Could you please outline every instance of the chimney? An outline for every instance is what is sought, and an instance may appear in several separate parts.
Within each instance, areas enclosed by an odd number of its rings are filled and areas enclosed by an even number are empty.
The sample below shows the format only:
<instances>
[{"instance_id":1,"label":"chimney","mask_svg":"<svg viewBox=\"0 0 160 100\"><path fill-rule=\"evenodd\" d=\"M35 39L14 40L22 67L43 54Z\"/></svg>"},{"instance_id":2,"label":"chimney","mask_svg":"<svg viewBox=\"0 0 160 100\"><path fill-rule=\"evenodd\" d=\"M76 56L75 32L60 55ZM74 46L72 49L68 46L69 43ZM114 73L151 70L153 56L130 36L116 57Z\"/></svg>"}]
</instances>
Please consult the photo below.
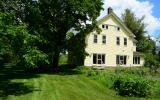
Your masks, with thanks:
<instances>
[{"instance_id":1,"label":"chimney","mask_svg":"<svg viewBox=\"0 0 160 100\"><path fill-rule=\"evenodd\" d=\"M108 15L113 12L113 10L110 6L108 9Z\"/></svg>"}]
</instances>

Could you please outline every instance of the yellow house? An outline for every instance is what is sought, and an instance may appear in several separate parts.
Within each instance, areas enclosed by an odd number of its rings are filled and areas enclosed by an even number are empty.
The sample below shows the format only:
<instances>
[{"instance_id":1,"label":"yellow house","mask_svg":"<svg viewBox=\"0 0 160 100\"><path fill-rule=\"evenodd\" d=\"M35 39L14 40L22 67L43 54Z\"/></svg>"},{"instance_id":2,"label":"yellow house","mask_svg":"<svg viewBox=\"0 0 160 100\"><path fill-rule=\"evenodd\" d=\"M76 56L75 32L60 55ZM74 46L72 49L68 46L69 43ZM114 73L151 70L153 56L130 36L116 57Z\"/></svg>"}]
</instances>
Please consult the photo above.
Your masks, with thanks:
<instances>
[{"instance_id":1,"label":"yellow house","mask_svg":"<svg viewBox=\"0 0 160 100\"><path fill-rule=\"evenodd\" d=\"M87 46L85 50L89 55L85 58L84 65L87 66L100 66L107 67L124 66L128 67L137 66L143 66L144 62L144 59L140 53L136 52L136 43L135 36L124 24L116 15L113 11L112 8L108 8L108 15L104 17L100 20L98 22L98 26L101 28L102 32L98 34L97 32L93 32L89 34L86 38Z\"/></svg>"}]
</instances>

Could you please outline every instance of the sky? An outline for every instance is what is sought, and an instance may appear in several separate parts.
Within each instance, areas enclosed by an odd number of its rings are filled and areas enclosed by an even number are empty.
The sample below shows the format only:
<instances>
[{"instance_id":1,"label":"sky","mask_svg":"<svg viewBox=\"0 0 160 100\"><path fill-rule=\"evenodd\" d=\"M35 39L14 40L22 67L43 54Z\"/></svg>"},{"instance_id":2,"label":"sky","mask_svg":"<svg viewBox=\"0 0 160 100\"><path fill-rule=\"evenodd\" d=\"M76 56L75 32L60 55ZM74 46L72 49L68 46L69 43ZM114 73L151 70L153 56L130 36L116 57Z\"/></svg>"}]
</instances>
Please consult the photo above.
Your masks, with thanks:
<instances>
[{"instance_id":1,"label":"sky","mask_svg":"<svg viewBox=\"0 0 160 100\"><path fill-rule=\"evenodd\" d=\"M104 0L104 4L103 6L104 10L100 12L102 13L101 14L99 18L99 19L105 16L106 14L107 16L107 8L112 6L113 10L118 17L121 17L121 14L125 12L123 11L127 8L131 9L131 11L135 13L136 17L141 18L143 16L145 16L144 22L146 26L147 34L148 34L152 37L155 38L160 37L160 0Z\"/></svg>"}]
</instances>

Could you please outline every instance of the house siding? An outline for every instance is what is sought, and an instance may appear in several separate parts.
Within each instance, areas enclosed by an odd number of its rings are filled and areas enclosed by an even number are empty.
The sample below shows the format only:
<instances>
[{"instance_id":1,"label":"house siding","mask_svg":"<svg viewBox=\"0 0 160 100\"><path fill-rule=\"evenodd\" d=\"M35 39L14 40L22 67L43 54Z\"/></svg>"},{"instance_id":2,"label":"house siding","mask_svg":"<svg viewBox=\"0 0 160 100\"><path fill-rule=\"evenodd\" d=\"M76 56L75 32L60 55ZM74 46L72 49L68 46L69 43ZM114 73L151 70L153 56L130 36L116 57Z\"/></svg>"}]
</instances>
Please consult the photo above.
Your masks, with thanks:
<instances>
[{"instance_id":1,"label":"house siding","mask_svg":"<svg viewBox=\"0 0 160 100\"><path fill-rule=\"evenodd\" d=\"M103 66L117 66L116 61L116 55L127 55L127 62L126 66L131 67L129 66L134 66L133 63L133 51L136 51L136 46L133 45L133 37L130 37L130 34L124 29L121 26L113 17L110 17L107 19L101 24L99 24L99 26L102 30L103 31L99 34L98 34L95 32L90 33L87 37L86 40L87 43L86 52L90 55L86 57L84 64L86 66L94 66L93 61L92 62L93 56L92 58L93 53L104 54L105 54L105 64L100 65ZM97 43L93 43L94 34L97 34L98 38L98 42ZM103 44L102 41L102 36L105 35L106 35L106 44ZM116 42L116 37L120 37L120 45L117 45ZM102 29L102 24L108 24L108 29ZM127 38L127 46L124 45L124 38ZM120 31L116 30L114 26L120 27ZM142 61L141 63L143 63Z\"/></svg>"}]
</instances>

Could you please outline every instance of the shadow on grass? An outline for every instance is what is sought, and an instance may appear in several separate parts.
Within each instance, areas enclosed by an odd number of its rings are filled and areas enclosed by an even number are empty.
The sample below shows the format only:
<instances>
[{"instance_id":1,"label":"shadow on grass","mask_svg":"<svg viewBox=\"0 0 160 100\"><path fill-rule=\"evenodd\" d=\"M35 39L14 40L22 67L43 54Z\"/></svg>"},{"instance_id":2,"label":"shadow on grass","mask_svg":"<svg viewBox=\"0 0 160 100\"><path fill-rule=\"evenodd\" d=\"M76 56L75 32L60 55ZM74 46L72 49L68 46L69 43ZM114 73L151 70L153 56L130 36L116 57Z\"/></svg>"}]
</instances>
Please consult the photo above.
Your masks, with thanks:
<instances>
[{"instance_id":1,"label":"shadow on grass","mask_svg":"<svg viewBox=\"0 0 160 100\"><path fill-rule=\"evenodd\" d=\"M63 75L71 75L82 74L81 70L77 70L79 69L72 65L68 65L67 64L59 66L59 73L56 74Z\"/></svg>"},{"instance_id":2,"label":"shadow on grass","mask_svg":"<svg viewBox=\"0 0 160 100\"><path fill-rule=\"evenodd\" d=\"M62 75L68 75L81 74L81 72L79 70L75 69L75 67L68 65L63 65L59 66L57 71L54 71L53 68L45 67L43 65L43 68L39 68L29 69L25 70L19 67L12 67L8 66L2 67L0 69L0 97L6 97L10 95L13 95L17 96L22 95L33 92L34 91L39 91L41 90L37 90L32 86L25 85L23 82L14 82L11 80L18 79L27 79L36 78L40 77L39 74L45 74Z\"/></svg>"},{"instance_id":3,"label":"shadow on grass","mask_svg":"<svg viewBox=\"0 0 160 100\"><path fill-rule=\"evenodd\" d=\"M13 95L17 96L25 94L32 92L33 92L33 89L34 87L24 85L24 83L19 83L7 82L4 82L0 83L0 97L7 97L9 95Z\"/></svg>"},{"instance_id":4,"label":"shadow on grass","mask_svg":"<svg viewBox=\"0 0 160 100\"><path fill-rule=\"evenodd\" d=\"M45 66L44 68L44 66L42 67L31 69L27 69L26 73L30 74L34 73L39 74L46 74L61 75L72 75L81 74L81 71L76 68L76 67L72 65L64 64L65 65L61 65L56 69L54 69L54 67Z\"/></svg>"},{"instance_id":5,"label":"shadow on grass","mask_svg":"<svg viewBox=\"0 0 160 100\"><path fill-rule=\"evenodd\" d=\"M33 92L34 91L39 91L37 90L32 86L26 85L22 82L12 82L13 79L26 79L35 78L39 77L39 75L33 74L27 74L23 72L25 71L19 68L15 68L7 66L6 67L0 68L0 97L6 97L10 95L16 95L14 96L22 95Z\"/></svg>"}]
</instances>

